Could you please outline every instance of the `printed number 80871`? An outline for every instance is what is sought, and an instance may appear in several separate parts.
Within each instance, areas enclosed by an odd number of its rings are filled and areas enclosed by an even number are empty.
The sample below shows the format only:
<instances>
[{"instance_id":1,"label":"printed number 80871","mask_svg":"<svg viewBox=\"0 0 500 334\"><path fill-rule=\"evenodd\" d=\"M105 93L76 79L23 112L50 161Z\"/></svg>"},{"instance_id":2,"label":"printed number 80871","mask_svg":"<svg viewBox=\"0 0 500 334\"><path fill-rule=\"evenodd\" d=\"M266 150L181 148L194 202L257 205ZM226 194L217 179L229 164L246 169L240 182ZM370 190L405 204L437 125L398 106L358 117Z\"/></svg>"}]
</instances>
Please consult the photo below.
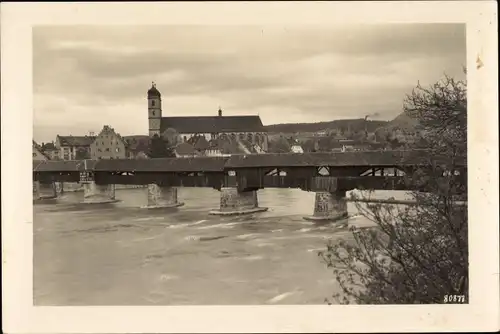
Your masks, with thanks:
<instances>
[{"instance_id":1,"label":"printed number 80871","mask_svg":"<svg viewBox=\"0 0 500 334\"><path fill-rule=\"evenodd\" d=\"M444 298L444 303L465 303L465 295L445 295Z\"/></svg>"}]
</instances>

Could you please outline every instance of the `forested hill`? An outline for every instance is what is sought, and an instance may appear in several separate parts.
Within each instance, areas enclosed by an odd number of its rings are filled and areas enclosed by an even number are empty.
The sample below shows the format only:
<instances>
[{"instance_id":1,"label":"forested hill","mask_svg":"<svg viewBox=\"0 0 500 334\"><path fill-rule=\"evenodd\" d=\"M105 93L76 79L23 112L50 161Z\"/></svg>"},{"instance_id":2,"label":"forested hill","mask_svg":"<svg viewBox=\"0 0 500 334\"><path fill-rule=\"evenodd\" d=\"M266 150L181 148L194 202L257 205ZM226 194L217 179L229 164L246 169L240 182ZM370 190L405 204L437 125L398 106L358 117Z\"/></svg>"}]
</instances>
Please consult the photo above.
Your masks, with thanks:
<instances>
[{"instance_id":1,"label":"forested hill","mask_svg":"<svg viewBox=\"0 0 500 334\"><path fill-rule=\"evenodd\" d=\"M308 132L315 132L325 130L342 130L346 131L349 130L355 132L365 130L365 120L361 118L362 119L353 119L337 120L325 122L309 123L300 123L278 124L269 125L265 126L268 132L275 133L285 133ZM366 120L366 125L368 132L373 132L378 128L387 126L389 123L388 121Z\"/></svg>"}]
</instances>

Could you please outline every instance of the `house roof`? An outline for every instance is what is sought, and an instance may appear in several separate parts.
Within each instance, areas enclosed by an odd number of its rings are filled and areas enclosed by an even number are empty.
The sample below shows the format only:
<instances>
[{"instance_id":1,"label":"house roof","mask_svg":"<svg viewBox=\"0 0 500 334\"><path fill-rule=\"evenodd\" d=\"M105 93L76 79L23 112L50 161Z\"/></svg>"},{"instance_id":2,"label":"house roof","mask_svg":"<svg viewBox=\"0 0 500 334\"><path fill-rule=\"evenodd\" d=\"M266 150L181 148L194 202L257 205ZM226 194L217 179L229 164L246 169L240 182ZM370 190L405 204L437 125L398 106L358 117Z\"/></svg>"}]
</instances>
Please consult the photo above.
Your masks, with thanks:
<instances>
[{"instance_id":1,"label":"house roof","mask_svg":"<svg viewBox=\"0 0 500 334\"><path fill-rule=\"evenodd\" d=\"M95 141L96 137L97 136L64 136L56 135L59 140L61 146L89 146Z\"/></svg>"},{"instance_id":2,"label":"house roof","mask_svg":"<svg viewBox=\"0 0 500 334\"><path fill-rule=\"evenodd\" d=\"M50 159L50 157L46 154L42 148L42 146L37 143L33 140L32 141L33 148L35 148L39 153L45 157L45 158Z\"/></svg>"},{"instance_id":3,"label":"house roof","mask_svg":"<svg viewBox=\"0 0 500 334\"><path fill-rule=\"evenodd\" d=\"M236 132L264 132L266 131L259 116L195 116L193 117L164 117L161 119L160 130L162 133L169 128L173 128L179 133L213 133Z\"/></svg>"},{"instance_id":4,"label":"house roof","mask_svg":"<svg viewBox=\"0 0 500 334\"><path fill-rule=\"evenodd\" d=\"M242 154L245 152L242 152L240 147L239 146L236 141L232 141L228 140L227 141L223 141L221 146L220 148L222 153L227 154Z\"/></svg>"},{"instance_id":5,"label":"house roof","mask_svg":"<svg viewBox=\"0 0 500 334\"><path fill-rule=\"evenodd\" d=\"M226 154L242 154L246 153L242 150L237 141L231 138L219 138L212 140L209 142L211 150L212 149L217 149L221 151L221 153Z\"/></svg>"},{"instance_id":6,"label":"house roof","mask_svg":"<svg viewBox=\"0 0 500 334\"><path fill-rule=\"evenodd\" d=\"M194 148L197 150L202 151L208 149L210 146L209 142L208 142L204 136L199 136L201 137L195 137Z\"/></svg>"},{"instance_id":7,"label":"house roof","mask_svg":"<svg viewBox=\"0 0 500 334\"><path fill-rule=\"evenodd\" d=\"M98 136L99 137L103 135L113 134L125 145L127 145L127 143L124 138L111 127L108 125L104 125Z\"/></svg>"},{"instance_id":8,"label":"house roof","mask_svg":"<svg viewBox=\"0 0 500 334\"><path fill-rule=\"evenodd\" d=\"M252 153L257 153L255 148L253 144L249 141L246 139L238 139L238 140L246 149Z\"/></svg>"},{"instance_id":9,"label":"house roof","mask_svg":"<svg viewBox=\"0 0 500 334\"><path fill-rule=\"evenodd\" d=\"M191 144L187 143L181 143L175 147L175 152L180 155L185 155L194 154L195 152L194 148Z\"/></svg>"},{"instance_id":10,"label":"house roof","mask_svg":"<svg viewBox=\"0 0 500 334\"><path fill-rule=\"evenodd\" d=\"M43 151L47 151L56 150L58 149L56 148L54 143L50 142L51 143L44 143L42 147Z\"/></svg>"}]
</instances>

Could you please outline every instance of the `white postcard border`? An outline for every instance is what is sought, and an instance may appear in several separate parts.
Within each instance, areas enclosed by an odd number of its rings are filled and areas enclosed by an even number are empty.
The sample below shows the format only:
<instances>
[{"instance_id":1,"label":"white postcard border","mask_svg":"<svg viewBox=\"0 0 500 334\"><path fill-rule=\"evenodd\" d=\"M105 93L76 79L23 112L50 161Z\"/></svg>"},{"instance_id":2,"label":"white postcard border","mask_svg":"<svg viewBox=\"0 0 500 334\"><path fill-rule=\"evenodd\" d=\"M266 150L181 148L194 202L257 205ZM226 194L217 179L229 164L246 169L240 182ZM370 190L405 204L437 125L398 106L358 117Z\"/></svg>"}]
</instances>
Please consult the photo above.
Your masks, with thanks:
<instances>
[{"instance_id":1,"label":"white postcard border","mask_svg":"<svg viewBox=\"0 0 500 334\"><path fill-rule=\"evenodd\" d=\"M243 2L197 3L5 3L1 4L2 170L2 253L3 330L9 333L92 333L179 332L288 332L483 331L499 329L498 168L498 56L496 4L492 1L400 2L247 3ZM467 55L469 106L469 181L470 305L358 306L230 306L108 307L33 307L32 228L32 163L30 158L32 134L32 26L88 24L99 25L171 24L224 25L261 25L390 23L425 23L448 22L467 24ZM478 69L475 62L479 57L484 65Z\"/></svg>"}]
</instances>

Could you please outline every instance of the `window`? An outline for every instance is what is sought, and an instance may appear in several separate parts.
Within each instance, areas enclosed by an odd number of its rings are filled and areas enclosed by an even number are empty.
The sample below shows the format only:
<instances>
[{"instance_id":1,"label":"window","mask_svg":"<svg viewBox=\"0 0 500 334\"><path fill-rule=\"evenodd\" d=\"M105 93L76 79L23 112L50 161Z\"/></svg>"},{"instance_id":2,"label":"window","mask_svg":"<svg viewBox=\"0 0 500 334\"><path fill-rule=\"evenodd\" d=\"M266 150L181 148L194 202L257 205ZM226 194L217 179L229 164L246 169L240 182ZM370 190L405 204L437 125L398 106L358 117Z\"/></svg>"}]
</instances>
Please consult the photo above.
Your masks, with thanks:
<instances>
[{"instance_id":1,"label":"window","mask_svg":"<svg viewBox=\"0 0 500 334\"><path fill-rule=\"evenodd\" d=\"M102 151L99 147L98 152L102 152Z\"/></svg>"},{"instance_id":2,"label":"window","mask_svg":"<svg viewBox=\"0 0 500 334\"><path fill-rule=\"evenodd\" d=\"M97 141L96 142L96 146L98 146L99 145Z\"/></svg>"},{"instance_id":3,"label":"window","mask_svg":"<svg viewBox=\"0 0 500 334\"><path fill-rule=\"evenodd\" d=\"M119 152L120 151L118 147L115 149L115 152Z\"/></svg>"},{"instance_id":4,"label":"window","mask_svg":"<svg viewBox=\"0 0 500 334\"><path fill-rule=\"evenodd\" d=\"M152 115L155 116L155 110L152 110Z\"/></svg>"},{"instance_id":5,"label":"window","mask_svg":"<svg viewBox=\"0 0 500 334\"><path fill-rule=\"evenodd\" d=\"M36 157L37 153L36 155L36 152L33 152L32 156L33 154L33 157Z\"/></svg>"},{"instance_id":6,"label":"window","mask_svg":"<svg viewBox=\"0 0 500 334\"><path fill-rule=\"evenodd\" d=\"M151 102L151 106L155 106L155 102L153 99ZM154 114L154 111L153 112Z\"/></svg>"},{"instance_id":7,"label":"window","mask_svg":"<svg viewBox=\"0 0 500 334\"><path fill-rule=\"evenodd\" d=\"M111 150L108 148L106 148L105 151L108 152Z\"/></svg>"}]
</instances>

